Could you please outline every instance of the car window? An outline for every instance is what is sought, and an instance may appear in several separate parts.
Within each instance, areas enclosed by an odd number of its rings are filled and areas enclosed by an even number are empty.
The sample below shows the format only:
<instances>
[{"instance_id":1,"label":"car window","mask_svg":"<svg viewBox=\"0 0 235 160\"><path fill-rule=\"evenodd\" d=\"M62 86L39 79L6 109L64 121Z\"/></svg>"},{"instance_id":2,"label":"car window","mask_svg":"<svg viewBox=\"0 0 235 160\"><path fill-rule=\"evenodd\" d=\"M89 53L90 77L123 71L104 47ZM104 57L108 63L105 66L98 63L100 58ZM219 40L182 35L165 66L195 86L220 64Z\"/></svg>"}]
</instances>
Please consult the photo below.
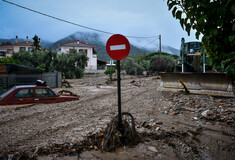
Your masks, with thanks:
<instances>
[{"instance_id":1,"label":"car window","mask_svg":"<svg viewBox=\"0 0 235 160\"><path fill-rule=\"evenodd\" d=\"M54 97L55 95L48 89L35 89L35 96L38 97Z\"/></svg>"},{"instance_id":2,"label":"car window","mask_svg":"<svg viewBox=\"0 0 235 160\"><path fill-rule=\"evenodd\" d=\"M15 97L20 98L34 97L33 96L33 89L22 89L18 91L15 95Z\"/></svg>"},{"instance_id":3,"label":"car window","mask_svg":"<svg viewBox=\"0 0 235 160\"><path fill-rule=\"evenodd\" d=\"M11 88L11 89L4 91L0 94L0 98L2 98L6 95L11 92L16 88L14 87Z\"/></svg>"}]
</instances>

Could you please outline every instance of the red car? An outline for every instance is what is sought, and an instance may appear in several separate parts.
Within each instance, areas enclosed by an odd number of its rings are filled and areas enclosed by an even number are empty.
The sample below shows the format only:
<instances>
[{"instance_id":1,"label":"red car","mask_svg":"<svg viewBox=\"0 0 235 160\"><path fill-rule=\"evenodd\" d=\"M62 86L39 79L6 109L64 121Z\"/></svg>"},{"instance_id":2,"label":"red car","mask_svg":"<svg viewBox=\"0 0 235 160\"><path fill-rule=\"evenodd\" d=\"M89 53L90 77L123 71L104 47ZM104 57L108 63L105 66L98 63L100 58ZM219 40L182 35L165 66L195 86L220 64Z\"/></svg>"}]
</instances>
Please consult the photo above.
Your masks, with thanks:
<instances>
[{"instance_id":1,"label":"red car","mask_svg":"<svg viewBox=\"0 0 235 160\"><path fill-rule=\"evenodd\" d=\"M61 102L77 100L79 99L78 96L70 95L60 95L52 90L51 88L45 85L22 85L20 86L16 86L12 88L6 92L0 95L0 105L10 105L21 104L40 103L57 103Z\"/></svg>"}]
</instances>

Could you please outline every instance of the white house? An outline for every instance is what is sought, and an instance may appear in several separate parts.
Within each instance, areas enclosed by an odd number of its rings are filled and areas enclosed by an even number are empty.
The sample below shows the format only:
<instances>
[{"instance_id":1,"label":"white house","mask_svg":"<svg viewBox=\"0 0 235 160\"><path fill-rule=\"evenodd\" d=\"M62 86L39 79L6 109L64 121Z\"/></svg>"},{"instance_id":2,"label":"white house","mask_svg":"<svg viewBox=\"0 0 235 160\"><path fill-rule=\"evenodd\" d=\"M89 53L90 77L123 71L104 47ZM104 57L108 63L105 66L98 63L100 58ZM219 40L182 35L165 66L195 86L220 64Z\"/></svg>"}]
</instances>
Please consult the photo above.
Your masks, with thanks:
<instances>
[{"instance_id":1,"label":"white house","mask_svg":"<svg viewBox=\"0 0 235 160\"><path fill-rule=\"evenodd\" d=\"M80 40L75 40L77 41L74 41L63 43L59 45L59 50L58 54L67 53L71 50L74 49L78 51L76 52L81 52L81 51L85 53L86 54L87 54L88 59L85 69L88 70L97 70L97 54L98 54L94 48L94 45L88 44L88 42L84 43L79 41Z\"/></svg>"}]
</instances>

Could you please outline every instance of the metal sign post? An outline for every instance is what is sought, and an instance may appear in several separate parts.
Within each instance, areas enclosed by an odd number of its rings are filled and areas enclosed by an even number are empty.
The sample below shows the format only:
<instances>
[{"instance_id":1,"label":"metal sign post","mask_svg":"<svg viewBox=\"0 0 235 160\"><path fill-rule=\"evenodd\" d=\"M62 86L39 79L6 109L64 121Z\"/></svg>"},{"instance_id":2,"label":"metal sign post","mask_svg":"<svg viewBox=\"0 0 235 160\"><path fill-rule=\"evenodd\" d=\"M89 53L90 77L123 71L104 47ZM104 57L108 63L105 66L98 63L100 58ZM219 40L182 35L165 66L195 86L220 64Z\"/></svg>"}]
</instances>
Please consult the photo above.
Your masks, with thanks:
<instances>
[{"instance_id":1,"label":"metal sign post","mask_svg":"<svg viewBox=\"0 0 235 160\"><path fill-rule=\"evenodd\" d=\"M120 127L122 122L121 109L121 85L120 80L121 82L120 77L120 60L117 60L117 86L118 100L118 122Z\"/></svg>"},{"instance_id":2,"label":"metal sign post","mask_svg":"<svg viewBox=\"0 0 235 160\"><path fill-rule=\"evenodd\" d=\"M117 84L118 102L118 122L120 128L122 123L121 108L121 92L120 67L120 60L121 60L127 57L129 53L130 49L130 45L128 40L125 36L118 34L114 34L116 35L111 36L108 40L106 44L106 50L110 57L113 59L117 60Z\"/></svg>"}]
</instances>

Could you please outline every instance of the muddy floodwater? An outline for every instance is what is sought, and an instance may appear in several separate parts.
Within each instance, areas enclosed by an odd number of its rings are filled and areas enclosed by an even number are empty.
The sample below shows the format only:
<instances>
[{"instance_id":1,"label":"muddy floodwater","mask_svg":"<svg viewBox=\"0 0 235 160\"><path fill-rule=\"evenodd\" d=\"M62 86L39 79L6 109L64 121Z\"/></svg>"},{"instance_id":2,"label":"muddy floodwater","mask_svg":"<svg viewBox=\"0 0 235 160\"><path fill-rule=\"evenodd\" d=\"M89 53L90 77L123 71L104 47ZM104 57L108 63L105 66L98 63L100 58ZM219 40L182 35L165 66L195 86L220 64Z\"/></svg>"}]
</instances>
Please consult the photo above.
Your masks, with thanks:
<instances>
[{"instance_id":1,"label":"muddy floodwater","mask_svg":"<svg viewBox=\"0 0 235 160\"><path fill-rule=\"evenodd\" d=\"M142 77L122 75L121 85L122 97L122 111L131 113L135 119L136 129L142 137L143 141L135 146L123 146L110 153L108 152L101 152L100 148L91 144L78 151L78 146L90 135L97 133L105 128L112 118L117 115L117 91L116 80L112 83L107 83L108 77L102 74L93 74L80 79L67 80L73 88L58 88L54 90L58 91L64 89L71 91L80 96L80 100L54 104L33 104L17 106L0 106L0 157L7 159L15 159L34 158L42 160L66 159L70 160L81 159L134 159L138 160L151 159L216 159L224 160L234 159L235 155L235 98L226 98L192 94L186 95L182 92L178 93L164 92L157 91L160 81L160 77L156 76Z\"/></svg>"}]
</instances>

